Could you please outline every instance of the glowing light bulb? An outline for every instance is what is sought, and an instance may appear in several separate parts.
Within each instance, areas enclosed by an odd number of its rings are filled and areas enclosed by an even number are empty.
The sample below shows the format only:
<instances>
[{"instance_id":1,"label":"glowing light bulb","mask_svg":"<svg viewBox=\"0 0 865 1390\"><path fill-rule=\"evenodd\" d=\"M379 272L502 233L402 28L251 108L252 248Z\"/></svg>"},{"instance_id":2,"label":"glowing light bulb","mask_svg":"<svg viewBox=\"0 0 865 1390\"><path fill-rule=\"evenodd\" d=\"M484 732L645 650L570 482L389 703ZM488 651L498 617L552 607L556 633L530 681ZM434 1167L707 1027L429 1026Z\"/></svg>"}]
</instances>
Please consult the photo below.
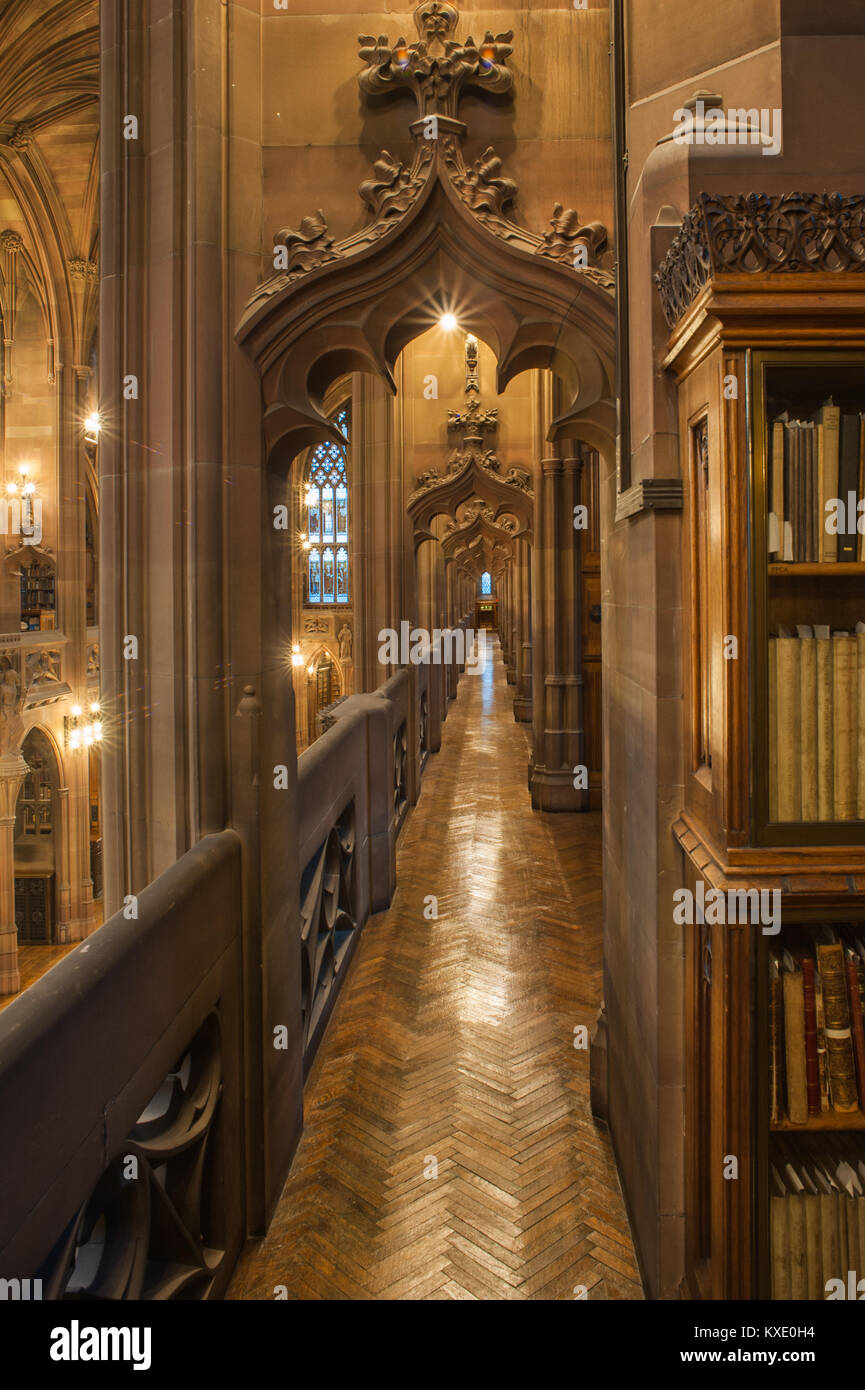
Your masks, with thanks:
<instances>
[{"instance_id":1,"label":"glowing light bulb","mask_svg":"<svg viewBox=\"0 0 865 1390\"><path fill-rule=\"evenodd\" d=\"M457 320L455 315L450 312L445 312L440 319L440 327L446 332L453 332L457 327Z\"/></svg>"},{"instance_id":2,"label":"glowing light bulb","mask_svg":"<svg viewBox=\"0 0 865 1390\"><path fill-rule=\"evenodd\" d=\"M98 410L89 414L86 418L84 423L86 434L98 436L101 426Z\"/></svg>"},{"instance_id":3,"label":"glowing light bulb","mask_svg":"<svg viewBox=\"0 0 865 1390\"><path fill-rule=\"evenodd\" d=\"M90 705L90 712L93 714L98 714L100 710L100 706L98 702L92 702Z\"/></svg>"},{"instance_id":4,"label":"glowing light bulb","mask_svg":"<svg viewBox=\"0 0 865 1390\"><path fill-rule=\"evenodd\" d=\"M71 708L71 713L74 718L80 717L82 712L80 705L76 705Z\"/></svg>"},{"instance_id":5,"label":"glowing light bulb","mask_svg":"<svg viewBox=\"0 0 865 1390\"><path fill-rule=\"evenodd\" d=\"M8 482L6 485L6 490L7 494L12 495L17 494L17 484L14 482Z\"/></svg>"}]
</instances>

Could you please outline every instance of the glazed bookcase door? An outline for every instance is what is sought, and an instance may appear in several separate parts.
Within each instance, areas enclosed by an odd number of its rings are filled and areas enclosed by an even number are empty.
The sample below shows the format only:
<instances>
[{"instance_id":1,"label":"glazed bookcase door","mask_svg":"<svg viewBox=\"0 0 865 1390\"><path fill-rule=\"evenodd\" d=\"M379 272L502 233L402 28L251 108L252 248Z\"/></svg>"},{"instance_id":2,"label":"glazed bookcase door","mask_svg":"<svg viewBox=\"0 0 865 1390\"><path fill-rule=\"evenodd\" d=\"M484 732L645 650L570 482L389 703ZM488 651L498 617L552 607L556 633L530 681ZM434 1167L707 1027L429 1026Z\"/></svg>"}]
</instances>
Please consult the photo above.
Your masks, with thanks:
<instances>
[{"instance_id":1,"label":"glazed bookcase door","mask_svg":"<svg viewBox=\"0 0 865 1390\"><path fill-rule=\"evenodd\" d=\"M857 694L857 682L865 683L865 634L857 656L856 624L865 622L865 561L826 560L826 516L836 525L837 508L825 514L819 483L824 468L822 406L831 399L847 423L865 416L865 353L785 350L752 353L752 466L751 509L753 842L759 846L862 846L865 842L865 797L855 803L858 764L865 748L865 727L857 727L857 711L865 712L865 686ZM793 559L791 537L770 554L769 547L780 540L774 475L780 461L778 427L786 455L785 482L805 490L816 533L797 541ZM863 419L857 478L856 497L861 495L865 447L865 423ZM832 702L829 707L815 684L818 662ZM843 768L845 782L852 781L854 803L839 795ZM817 745L817 698L825 732L823 749ZM779 719L789 728L796 719L793 740L781 736ZM796 700L789 702L791 669L799 686ZM826 773L820 772L821 806L817 806L818 755ZM833 633L824 648L816 636L821 630ZM840 661L848 665L843 687L839 682ZM854 534L850 543L863 553L861 539ZM779 631L793 636L775 640ZM836 634L849 634L840 645Z\"/></svg>"}]
</instances>

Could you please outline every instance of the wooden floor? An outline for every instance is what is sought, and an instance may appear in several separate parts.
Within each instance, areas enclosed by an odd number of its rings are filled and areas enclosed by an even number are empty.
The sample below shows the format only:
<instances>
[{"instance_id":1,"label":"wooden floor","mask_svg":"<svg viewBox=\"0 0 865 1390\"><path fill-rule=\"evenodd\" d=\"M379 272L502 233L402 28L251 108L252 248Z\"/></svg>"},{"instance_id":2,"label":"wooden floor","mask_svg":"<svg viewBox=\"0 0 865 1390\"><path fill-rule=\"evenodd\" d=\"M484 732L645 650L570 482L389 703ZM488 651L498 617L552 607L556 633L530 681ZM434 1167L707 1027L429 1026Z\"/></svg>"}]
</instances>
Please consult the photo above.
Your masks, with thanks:
<instances>
[{"instance_id":1,"label":"wooden floor","mask_svg":"<svg viewBox=\"0 0 865 1390\"><path fill-rule=\"evenodd\" d=\"M305 1132L268 1236L245 1253L228 1297L271 1300L282 1285L292 1299L573 1299L582 1285L592 1300L643 1297L608 1136L589 1116L588 1053L574 1049L574 1027L593 1024L601 994L601 885L599 816L533 814L526 787L526 734L512 719L512 697L497 651L484 676L464 676L445 726L443 750L428 763L421 799L400 836L397 865L398 888L391 909L369 921L307 1086ZM423 917L428 894L437 898L438 920Z\"/></svg>"},{"instance_id":2,"label":"wooden floor","mask_svg":"<svg viewBox=\"0 0 865 1390\"><path fill-rule=\"evenodd\" d=\"M18 945L18 963L21 985L19 994L0 996L0 1012L25 990L36 981L79 944L78 942L60 945Z\"/></svg>"}]
</instances>

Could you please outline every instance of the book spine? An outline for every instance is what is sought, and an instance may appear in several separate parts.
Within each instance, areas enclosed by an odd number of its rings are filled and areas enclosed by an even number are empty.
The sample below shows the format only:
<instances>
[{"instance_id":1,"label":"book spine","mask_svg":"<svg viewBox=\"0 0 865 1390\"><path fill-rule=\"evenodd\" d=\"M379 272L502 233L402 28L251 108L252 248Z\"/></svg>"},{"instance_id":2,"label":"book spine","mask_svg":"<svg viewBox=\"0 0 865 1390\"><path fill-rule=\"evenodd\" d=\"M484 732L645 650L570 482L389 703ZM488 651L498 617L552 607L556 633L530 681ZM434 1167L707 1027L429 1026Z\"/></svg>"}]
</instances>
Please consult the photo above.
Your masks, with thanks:
<instances>
[{"instance_id":1,"label":"book spine","mask_svg":"<svg viewBox=\"0 0 865 1390\"><path fill-rule=\"evenodd\" d=\"M775 516L777 531L777 548L769 551L770 555L783 555L784 541L784 426L782 420L776 420L772 427L772 480L770 480L770 498L772 498L772 511Z\"/></svg>"},{"instance_id":2,"label":"book spine","mask_svg":"<svg viewBox=\"0 0 865 1390\"><path fill-rule=\"evenodd\" d=\"M857 559L858 550L856 542L855 516L850 515L850 500L854 498L854 513L859 469L859 416L846 414L841 417L839 468L839 497L843 505L842 513L846 520L846 525L839 527L838 542L838 561L851 562Z\"/></svg>"},{"instance_id":3,"label":"book spine","mask_svg":"<svg viewBox=\"0 0 865 1390\"><path fill-rule=\"evenodd\" d=\"M858 1095L856 1086L853 1047L842 946L838 943L817 946L818 961L823 984L823 996L830 1081L834 1109L847 1112L858 1108Z\"/></svg>"},{"instance_id":4,"label":"book spine","mask_svg":"<svg viewBox=\"0 0 865 1390\"><path fill-rule=\"evenodd\" d=\"M818 704L817 697L817 667L816 640L812 638L799 638L801 687L800 700L800 750L801 768L800 772L801 818L802 822L818 820L817 727Z\"/></svg>"},{"instance_id":5,"label":"book spine","mask_svg":"<svg viewBox=\"0 0 865 1390\"><path fill-rule=\"evenodd\" d=\"M816 724L817 762L817 798L818 820L831 821L834 817L834 740L832 710L833 692L832 638L815 638L816 656L817 715Z\"/></svg>"},{"instance_id":6,"label":"book spine","mask_svg":"<svg viewBox=\"0 0 865 1390\"><path fill-rule=\"evenodd\" d=\"M808 1096L806 1072L804 993L802 971L797 969L783 971L784 1023L787 1105L788 1117L793 1124L804 1124L808 1120Z\"/></svg>"},{"instance_id":7,"label":"book spine","mask_svg":"<svg viewBox=\"0 0 865 1390\"><path fill-rule=\"evenodd\" d=\"M770 1048L770 1121L775 1124L783 1118L784 1108L783 1093L784 1071L783 1054L784 1044L783 1021L783 986L780 974L772 975L770 985L769 1026Z\"/></svg>"},{"instance_id":8,"label":"book spine","mask_svg":"<svg viewBox=\"0 0 865 1390\"><path fill-rule=\"evenodd\" d=\"M789 1238L788 1227L789 1199L782 1196L771 1196L770 1201L770 1239L772 1255L772 1300L789 1301L791 1284L789 1262Z\"/></svg>"},{"instance_id":9,"label":"book spine","mask_svg":"<svg viewBox=\"0 0 865 1390\"><path fill-rule=\"evenodd\" d=\"M825 539L826 535L825 526L826 479L825 464L825 432L823 423L818 423L815 430L817 461L817 486L815 506L815 537L816 559L820 562L825 561Z\"/></svg>"},{"instance_id":10,"label":"book spine","mask_svg":"<svg viewBox=\"0 0 865 1390\"><path fill-rule=\"evenodd\" d=\"M865 1112L865 1022L863 1018L861 1006L859 971L855 957L848 955L845 959L845 964L848 993L848 1005L850 1015L858 1098L860 1107Z\"/></svg>"},{"instance_id":11,"label":"book spine","mask_svg":"<svg viewBox=\"0 0 865 1390\"><path fill-rule=\"evenodd\" d=\"M831 1098L825 1025L825 1014L823 1000L822 978L818 969L815 973L815 1007L816 1011L818 1068L820 1084L820 1100L821 1112L827 1112L831 1107Z\"/></svg>"},{"instance_id":12,"label":"book spine","mask_svg":"<svg viewBox=\"0 0 865 1390\"><path fill-rule=\"evenodd\" d=\"M838 536L829 532L826 526L827 517L826 502L839 496L839 483L840 409L826 406L823 411L824 451L824 493L822 527L824 542L824 559L828 562L835 562L838 558Z\"/></svg>"},{"instance_id":13,"label":"book spine","mask_svg":"<svg viewBox=\"0 0 865 1390\"><path fill-rule=\"evenodd\" d=\"M838 821L855 819L857 798L856 741L857 666L858 662L857 636L832 636L833 659L834 799L834 818Z\"/></svg>"},{"instance_id":14,"label":"book spine","mask_svg":"<svg viewBox=\"0 0 865 1390\"><path fill-rule=\"evenodd\" d=\"M801 962L803 981L804 1030L808 1114L819 1114L821 1109L819 1068L817 1048L817 1030L815 984L815 961L809 957L802 957Z\"/></svg>"},{"instance_id":15,"label":"book spine","mask_svg":"<svg viewBox=\"0 0 865 1390\"><path fill-rule=\"evenodd\" d=\"M777 700L778 820L782 822L796 822L801 818L801 776L800 743L801 708L800 639L779 637L777 641Z\"/></svg>"},{"instance_id":16,"label":"book spine","mask_svg":"<svg viewBox=\"0 0 865 1390\"><path fill-rule=\"evenodd\" d=\"M857 752L856 758L857 776L857 789L856 796L857 818L865 820L865 632L856 635L857 655L857 676L856 681L857 695L855 720Z\"/></svg>"}]
</instances>

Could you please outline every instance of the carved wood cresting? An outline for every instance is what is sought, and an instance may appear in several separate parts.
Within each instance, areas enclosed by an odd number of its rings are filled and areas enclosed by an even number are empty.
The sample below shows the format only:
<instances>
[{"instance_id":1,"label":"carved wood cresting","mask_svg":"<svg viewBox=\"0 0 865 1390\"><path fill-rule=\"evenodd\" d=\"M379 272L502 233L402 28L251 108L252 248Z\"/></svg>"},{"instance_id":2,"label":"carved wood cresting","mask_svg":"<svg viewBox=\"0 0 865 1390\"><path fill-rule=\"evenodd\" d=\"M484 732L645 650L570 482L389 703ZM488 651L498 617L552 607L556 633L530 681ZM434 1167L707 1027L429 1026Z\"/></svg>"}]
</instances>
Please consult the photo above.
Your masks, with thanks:
<instances>
[{"instance_id":1,"label":"carved wood cresting","mask_svg":"<svg viewBox=\"0 0 865 1390\"><path fill-rule=\"evenodd\" d=\"M655 277L667 325L673 328L709 280L720 274L737 273L865 272L865 196L818 193L716 195L703 192L683 223Z\"/></svg>"}]
</instances>

